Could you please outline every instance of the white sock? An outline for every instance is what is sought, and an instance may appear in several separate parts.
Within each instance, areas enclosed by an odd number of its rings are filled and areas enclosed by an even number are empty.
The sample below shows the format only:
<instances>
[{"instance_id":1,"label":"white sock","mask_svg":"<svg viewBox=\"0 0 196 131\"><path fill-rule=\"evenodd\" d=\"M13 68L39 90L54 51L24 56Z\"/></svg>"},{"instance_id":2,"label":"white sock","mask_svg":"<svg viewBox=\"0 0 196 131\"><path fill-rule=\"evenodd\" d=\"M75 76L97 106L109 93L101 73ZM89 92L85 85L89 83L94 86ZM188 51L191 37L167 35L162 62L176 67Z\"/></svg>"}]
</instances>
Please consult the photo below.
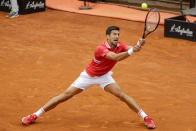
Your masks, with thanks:
<instances>
[{"instance_id":1,"label":"white sock","mask_svg":"<svg viewBox=\"0 0 196 131\"><path fill-rule=\"evenodd\" d=\"M45 112L43 108L40 108L37 112L33 113L38 117Z\"/></svg>"},{"instance_id":2,"label":"white sock","mask_svg":"<svg viewBox=\"0 0 196 131\"><path fill-rule=\"evenodd\" d=\"M142 119L145 119L143 118L147 116L147 114L142 110L143 109L139 110L138 115L142 117Z\"/></svg>"}]
</instances>

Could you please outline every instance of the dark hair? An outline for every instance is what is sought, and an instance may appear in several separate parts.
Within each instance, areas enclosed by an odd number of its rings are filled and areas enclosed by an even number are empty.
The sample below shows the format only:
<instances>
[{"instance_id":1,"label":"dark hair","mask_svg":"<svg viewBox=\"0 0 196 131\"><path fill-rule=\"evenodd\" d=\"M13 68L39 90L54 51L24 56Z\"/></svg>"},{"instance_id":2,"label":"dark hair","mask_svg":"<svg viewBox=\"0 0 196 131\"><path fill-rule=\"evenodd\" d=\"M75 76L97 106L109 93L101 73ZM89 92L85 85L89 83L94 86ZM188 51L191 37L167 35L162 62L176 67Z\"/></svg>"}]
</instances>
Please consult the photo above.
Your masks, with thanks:
<instances>
[{"instance_id":1,"label":"dark hair","mask_svg":"<svg viewBox=\"0 0 196 131\"><path fill-rule=\"evenodd\" d=\"M108 27L106 31L106 35L110 35L112 30L118 30L119 32L120 28L116 26L111 26L109 27Z\"/></svg>"}]
</instances>

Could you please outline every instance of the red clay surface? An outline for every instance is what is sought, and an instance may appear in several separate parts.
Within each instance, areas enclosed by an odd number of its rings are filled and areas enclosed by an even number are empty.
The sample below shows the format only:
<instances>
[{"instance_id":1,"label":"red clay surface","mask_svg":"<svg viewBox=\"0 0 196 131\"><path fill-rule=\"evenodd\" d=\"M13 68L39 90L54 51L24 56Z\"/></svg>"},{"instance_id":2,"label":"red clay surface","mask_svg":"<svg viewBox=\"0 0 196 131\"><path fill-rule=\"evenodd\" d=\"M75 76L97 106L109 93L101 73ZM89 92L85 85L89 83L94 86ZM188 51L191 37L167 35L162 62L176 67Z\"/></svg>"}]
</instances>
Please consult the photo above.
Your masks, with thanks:
<instances>
[{"instance_id":1,"label":"red clay surface","mask_svg":"<svg viewBox=\"0 0 196 131\"><path fill-rule=\"evenodd\" d=\"M36 111L52 97L64 91L79 75L87 65L91 61L95 47L100 43L105 41L105 29L111 25L118 25L121 29L120 41L133 45L141 37L143 29L143 23L140 23L103 17L84 15L53 10L47 10L46 12L23 15L15 19L5 19L6 12L0 12L0 116L0 131L100 131L147 131L142 119L119 100L96 86L91 87L86 91L78 95L49 112L41 116L33 125L26 127L21 124L21 118ZM123 61L119 62L113 69L114 74L113 77L127 94L133 97L143 110L153 118L157 126L156 131L192 131L196 130L196 114L195 110L196 106L196 43L189 41L163 37L164 29L162 25L148 38L146 44L140 52Z\"/></svg>"}]
</instances>

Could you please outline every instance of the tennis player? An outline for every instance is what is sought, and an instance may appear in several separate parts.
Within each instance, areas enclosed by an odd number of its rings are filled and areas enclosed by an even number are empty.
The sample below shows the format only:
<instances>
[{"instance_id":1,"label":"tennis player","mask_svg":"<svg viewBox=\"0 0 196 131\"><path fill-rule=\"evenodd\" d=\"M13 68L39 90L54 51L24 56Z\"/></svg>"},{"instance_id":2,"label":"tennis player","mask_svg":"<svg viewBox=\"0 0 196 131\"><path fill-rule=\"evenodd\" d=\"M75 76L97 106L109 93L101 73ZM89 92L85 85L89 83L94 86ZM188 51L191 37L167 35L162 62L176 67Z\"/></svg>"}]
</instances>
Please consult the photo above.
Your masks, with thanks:
<instances>
[{"instance_id":1,"label":"tennis player","mask_svg":"<svg viewBox=\"0 0 196 131\"><path fill-rule=\"evenodd\" d=\"M135 46L129 46L126 44L118 42L119 38L119 27L115 26L111 26L107 28L106 33L107 41L97 46L96 50L95 48L94 56L92 60L88 65L86 68L74 82L62 93L55 97L51 99L42 107L36 112L32 114L22 118L22 122L24 125L28 125L34 122L39 116L48 111L54 108L59 104L66 101L75 95L85 90L92 85L98 85L107 92L108 92L119 98L122 101L126 103L129 107L131 109L137 113L138 115L142 117L144 121L147 128L151 129L155 128L155 125L153 121L136 103L133 99L122 91L119 86L112 77L112 73L111 70L117 62L125 59L132 55L134 52L138 52L144 44L146 40L140 39Z\"/></svg>"}]
</instances>

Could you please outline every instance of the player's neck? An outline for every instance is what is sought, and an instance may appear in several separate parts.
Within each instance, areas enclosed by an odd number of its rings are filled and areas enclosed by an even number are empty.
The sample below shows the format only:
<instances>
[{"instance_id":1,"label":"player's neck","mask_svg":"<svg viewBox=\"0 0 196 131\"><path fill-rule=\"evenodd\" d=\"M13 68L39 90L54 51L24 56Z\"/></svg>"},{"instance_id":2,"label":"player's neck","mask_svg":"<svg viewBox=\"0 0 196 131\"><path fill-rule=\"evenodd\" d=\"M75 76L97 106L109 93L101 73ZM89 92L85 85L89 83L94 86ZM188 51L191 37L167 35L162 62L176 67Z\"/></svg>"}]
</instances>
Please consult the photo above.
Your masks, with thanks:
<instances>
[{"instance_id":1,"label":"player's neck","mask_svg":"<svg viewBox=\"0 0 196 131\"><path fill-rule=\"evenodd\" d=\"M116 45L112 44L111 42L107 41L110 46L112 49L116 48Z\"/></svg>"}]
</instances>

